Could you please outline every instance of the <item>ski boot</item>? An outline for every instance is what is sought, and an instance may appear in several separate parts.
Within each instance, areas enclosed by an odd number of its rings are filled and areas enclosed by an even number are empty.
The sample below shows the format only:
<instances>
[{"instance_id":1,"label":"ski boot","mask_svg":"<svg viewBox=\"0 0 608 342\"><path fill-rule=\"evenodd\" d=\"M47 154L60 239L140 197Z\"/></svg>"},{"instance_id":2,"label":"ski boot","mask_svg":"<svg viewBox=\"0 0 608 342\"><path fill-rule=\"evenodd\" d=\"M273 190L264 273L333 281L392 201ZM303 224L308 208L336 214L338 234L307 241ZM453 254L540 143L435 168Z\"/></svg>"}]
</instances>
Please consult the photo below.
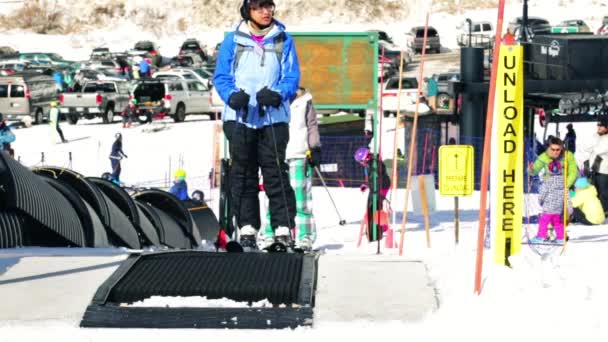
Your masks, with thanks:
<instances>
[{"instance_id":1,"label":"ski boot","mask_svg":"<svg viewBox=\"0 0 608 342\"><path fill-rule=\"evenodd\" d=\"M304 236L303 238L296 242L294 249L294 250L304 252L304 253L312 251L312 246L313 244L311 238L308 236Z\"/></svg>"},{"instance_id":2,"label":"ski boot","mask_svg":"<svg viewBox=\"0 0 608 342\"><path fill-rule=\"evenodd\" d=\"M278 252L293 252L293 241L291 235L291 230L287 227L282 226L275 229L275 233L274 242L270 246L266 247L266 250L271 253Z\"/></svg>"},{"instance_id":3,"label":"ski boot","mask_svg":"<svg viewBox=\"0 0 608 342\"><path fill-rule=\"evenodd\" d=\"M257 240L256 238L257 234L257 230L250 225L246 225L239 230L239 242L245 252L256 251L258 250Z\"/></svg>"}]
</instances>

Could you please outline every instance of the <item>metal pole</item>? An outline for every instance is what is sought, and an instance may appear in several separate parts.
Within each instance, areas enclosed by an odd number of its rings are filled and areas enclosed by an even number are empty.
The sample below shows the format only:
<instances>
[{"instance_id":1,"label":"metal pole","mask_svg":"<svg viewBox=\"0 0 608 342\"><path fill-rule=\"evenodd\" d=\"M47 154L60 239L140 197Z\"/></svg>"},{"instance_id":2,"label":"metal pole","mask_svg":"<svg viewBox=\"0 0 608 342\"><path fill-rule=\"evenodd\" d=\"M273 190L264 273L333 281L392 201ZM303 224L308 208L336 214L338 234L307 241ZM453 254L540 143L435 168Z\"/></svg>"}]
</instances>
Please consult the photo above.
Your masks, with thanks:
<instances>
[{"instance_id":1,"label":"metal pole","mask_svg":"<svg viewBox=\"0 0 608 342\"><path fill-rule=\"evenodd\" d=\"M471 41L472 37L472 20L469 18L467 18L466 21L468 24L469 31L468 36L468 47L471 47L472 45Z\"/></svg>"},{"instance_id":2,"label":"metal pole","mask_svg":"<svg viewBox=\"0 0 608 342\"><path fill-rule=\"evenodd\" d=\"M455 197L454 198L454 210L455 236L455 243L458 244L459 242L459 197L457 196Z\"/></svg>"}]
</instances>

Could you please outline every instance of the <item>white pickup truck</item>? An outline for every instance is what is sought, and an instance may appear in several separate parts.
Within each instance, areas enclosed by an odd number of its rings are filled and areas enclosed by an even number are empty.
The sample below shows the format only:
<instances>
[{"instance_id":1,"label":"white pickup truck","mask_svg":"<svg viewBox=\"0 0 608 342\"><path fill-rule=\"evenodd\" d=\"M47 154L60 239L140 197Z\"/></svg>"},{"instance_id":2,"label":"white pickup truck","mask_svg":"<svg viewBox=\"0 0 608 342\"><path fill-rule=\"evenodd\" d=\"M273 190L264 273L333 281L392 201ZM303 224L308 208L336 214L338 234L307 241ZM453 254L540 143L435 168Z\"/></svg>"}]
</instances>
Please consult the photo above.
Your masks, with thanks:
<instances>
[{"instance_id":1,"label":"white pickup truck","mask_svg":"<svg viewBox=\"0 0 608 342\"><path fill-rule=\"evenodd\" d=\"M63 93L60 97L60 111L67 119L72 124L76 124L78 120L82 117L89 119L97 117L101 117L104 123L112 123L116 112L120 113L128 104L130 92L129 83L125 81L104 80L85 83L81 92L71 93Z\"/></svg>"}]
</instances>

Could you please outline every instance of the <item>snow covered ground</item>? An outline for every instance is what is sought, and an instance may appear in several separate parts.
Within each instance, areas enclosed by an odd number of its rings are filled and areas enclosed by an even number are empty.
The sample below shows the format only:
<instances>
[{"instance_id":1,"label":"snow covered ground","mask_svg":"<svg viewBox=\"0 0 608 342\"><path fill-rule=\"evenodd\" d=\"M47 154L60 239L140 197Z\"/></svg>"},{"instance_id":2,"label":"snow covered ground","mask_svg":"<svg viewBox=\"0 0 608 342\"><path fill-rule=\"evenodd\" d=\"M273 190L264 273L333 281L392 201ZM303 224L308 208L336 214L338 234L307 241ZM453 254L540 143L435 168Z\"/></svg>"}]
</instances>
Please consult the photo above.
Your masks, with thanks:
<instances>
[{"instance_id":1,"label":"snow covered ground","mask_svg":"<svg viewBox=\"0 0 608 342\"><path fill-rule=\"evenodd\" d=\"M270 340L322 338L342 336L361 340L381 336L392 337L404 334L409 338L434 341L448 337L474 341L548 338L562 340L585 337L588 341L603 341L608 334L603 313L608 294L608 279L602 271L608 265L608 225L589 227L574 225L570 227L571 240L564 255L553 253L544 258L525 245L521 254L512 258L513 268L494 265L489 250L484 259L484 288L481 296L473 295L473 285L479 199L477 194L460 200L460 244L454 244L453 199L436 196L437 209L430 218L432 248L426 248L423 216L410 210L405 239L405 258L424 262L437 289L440 308L419 322L320 322L315 327L290 331L168 331L79 329L76 318L54 321L0 321L0 341L36 340L51 336L61 336L63 340L73 341L144 338L149 341L160 341L169 337L188 341L202 338L241 337ZM185 123L169 125L170 129L155 133L141 133L142 127L123 130L120 124L104 125L83 121L76 126L62 125L67 138L91 137L66 144L51 145L46 125L15 131L17 138L15 149L26 165L39 165L40 152L45 152L45 164L67 166L69 152L72 152L72 167L86 175L96 175L110 168L107 156L115 132L123 132L124 148L129 157L124 164L124 181L132 184L163 178L168 169L168 158L177 161L181 154L186 169L193 178L206 176L211 164L212 132L215 122L194 117ZM356 242L366 196L357 189L334 188L330 190L347 225L339 226L337 216L324 189L316 186L313 191L319 236L316 246L329 254L354 255L374 255L376 246L371 244L356 248ZM18 257L50 255L49 249L28 248L21 250L0 250L0 275L19 261ZM575 124L581 150L587 144L594 128L591 124ZM403 205L403 191L398 191L393 201L393 208L400 212ZM402 285L391 282L391 274L384 274L387 288ZM385 146L391 146L392 132L385 132ZM394 127L394 119L384 121L385 131ZM383 249L383 255L396 255L396 249ZM531 198L526 206L530 212L537 206ZM97 251L92 254L102 253L112 255L110 251ZM90 252L74 250L77 255ZM178 299L172 305L178 305L184 299ZM211 202L212 207L217 210L217 203ZM117 254L126 252L116 249ZM534 233L535 225L529 229Z\"/></svg>"},{"instance_id":2,"label":"snow covered ground","mask_svg":"<svg viewBox=\"0 0 608 342\"><path fill-rule=\"evenodd\" d=\"M413 340L436 341L447 339L471 341L556 340L606 341L608 337L608 319L604 316L608 295L608 277L604 272L608 265L608 224L591 227L572 225L568 228L571 240L565 253L540 257L535 250L523 245L522 253L511 258L512 268L493 264L491 252L485 254L482 296L473 295L473 286L479 204L479 193L460 199L460 244L454 244L453 199L436 195L437 210L430 217L432 248L426 248L423 216L410 210L405 238L405 258L423 261L437 290L440 308L419 322L379 321L321 322L314 327L279 331L121 330L80 329L76 319L46 321L34 320L0 321L0 341L62 340L67 341L125 341L129 340L162 341L169 339L184 341L216 340L221 338L271 341L329 339L371 340L400 337ZM125 153L130 157L123 162L123 179L126 183L154 186L169 185L172 172L179 166L187 169L190 188L202 188L209 194L207 177L212 165L213 129L215 123L204 117L192 117L184 124L169 124L169 129L155 133L143 133L141 126L124 131L118 122L104 126L97 121L80 121L77 126L62 125L69 144L54 145L50 143L49 127L45 125L16 131L17 141L13 148L26 166L49 165L69 166L86 175L98 175L110 169L108 155L115 133L123 132ZM1 32L0 40L23 51L55 51L70 59L85 59L92 47L106 44L116 51L131 47L136 40L153 37L172 55L186 34L155 37L150 33L129 34L140 30L131 23L111 29L70 36L43 36L20 32ZM324 189L316 186L313 191L318 231L316 246L329 254L354 255L371 255L375 253L375 245L356 246L359 225L367 197L357 189L334 188L330 190L347 225L339 227L338 218ZM607 6L591 1L579 1L576 6L555 6L556 0L530 1L530 15L545 16L553 22L568 18L586 19L593 30L608 11ZM495 11L484 10L466 13L459 17L438 13L431 16L431 24L437 27L446 46L455 47L455 25L467 16L477 19L495 20ZM25 256L40 256L54 254L47 249L0 250L0 274L11 268ZM385 28L400 42L404 29L421 21L424 13L419 13L419 18L406 23L366 25L362 28ZM578 137L577 146L583 151L596 127L591 124L574 124ZM289 26L293 30L353 30L352 25L310 26ZM384 132L384 155L391 155L393 132ZM221 37L222 30L188 33L188 35L204 35L217 42ZM398 191L393 200L393 208L401 212L404 202L403 191ZM124 254L124 250L103 251L75 250L69 254L93 253ZM533 197L526 201L527 214L536 214L537 206ZM388 288L400 287L387 272L383 277ZM519 6L508 7L506 19L520 15ZM386 131L394 127L394 119L383 122ZM383 255L396 255L396 249L383 249ZM579 162L585 159L584 153L576 153ZM206 197L216 200L218 195L213 192ZM0 309L2 305L2 285L0 285ZM209 203L217 211L217 202ZM534 233L535 226L525 226Z\"/></svg>"}]
</instances>

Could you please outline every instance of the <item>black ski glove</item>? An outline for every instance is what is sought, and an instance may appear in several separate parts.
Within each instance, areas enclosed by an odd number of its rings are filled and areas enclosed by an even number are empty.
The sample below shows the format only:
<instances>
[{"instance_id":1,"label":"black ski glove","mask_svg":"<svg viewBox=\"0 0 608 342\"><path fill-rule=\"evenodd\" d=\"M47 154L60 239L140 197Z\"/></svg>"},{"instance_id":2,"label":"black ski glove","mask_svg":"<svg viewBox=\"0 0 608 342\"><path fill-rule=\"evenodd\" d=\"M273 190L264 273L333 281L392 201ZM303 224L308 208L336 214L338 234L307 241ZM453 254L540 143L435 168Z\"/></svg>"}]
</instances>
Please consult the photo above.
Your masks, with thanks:
<instances>
[{"instance_id":1,"label":"black ski glove","mask_svg":"<svg viewBox=\"0 0 608 342\"><path fill-rule=\"evenodd\" d=\"M271 106L277 108L281 105L282 99L281 95L279 93L269 89L268 87L265 87L259 91L256 96L257 101L260 106Z\"/></svg>"},{"instance_id":2,"label":"black ski glove","mask_svg":"<svg viewBox=\"0 0 608 342\"><path fill-rule=\"evenodd\" d=\"M311 148L308 154L308 160L310 164L314 167L320 167L321 161L321 149L320 147Z\"/></svg>"},{"instance_id":3,"label":"black ski glove","mask_svg":"<svg viewBox=\"0 0 608 342\"><path fill-rule=\"evenodd\" d=\"M233 109L238 112L242 109L246 109L249 103L250 95L249 95L242 89L238 90L240 91L234 93L230 95L228 103L229 107Z\"/></svg>"}]
</instances>

